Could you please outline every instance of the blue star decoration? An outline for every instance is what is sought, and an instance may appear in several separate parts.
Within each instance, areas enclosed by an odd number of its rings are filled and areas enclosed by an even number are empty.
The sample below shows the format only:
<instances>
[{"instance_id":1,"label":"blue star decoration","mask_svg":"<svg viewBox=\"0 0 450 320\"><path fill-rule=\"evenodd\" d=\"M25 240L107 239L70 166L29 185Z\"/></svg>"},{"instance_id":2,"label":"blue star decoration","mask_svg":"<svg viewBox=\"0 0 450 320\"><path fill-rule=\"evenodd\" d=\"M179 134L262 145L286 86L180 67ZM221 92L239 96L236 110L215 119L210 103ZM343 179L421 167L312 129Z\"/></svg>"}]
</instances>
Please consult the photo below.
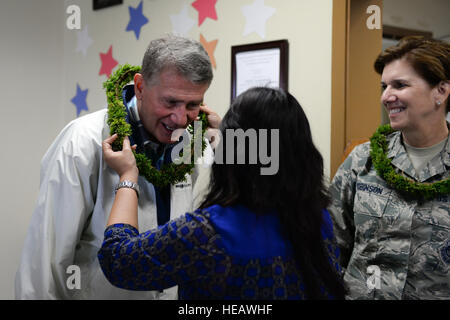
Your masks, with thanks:
<instances>
[{"instance_id":1,"label":"blue star decoration","mask_svg":"<svg viewBox=\"0 0 450 320\"><path fill-rule=\"evenodd\" d=\"M126 31L130 31L133 30L137 39L139 39L140 33L142 26L143 26L148 23L149 20L143 15L143 1L141 1L137 8L134 8L130 6L129 7L130 20L127 26Z\"/></svg>"},{"instance_id":2,"label":"blue star decoration","mask_svg":"<svg viewBox=\"0 0 450 320\"><path fill-rule=\"evenodd\" d=\"M71 100L72 103L76 106L77 112L77 117L78 117L81 111L84 110L88 111L88 107L86 102L86 98L88 93L88 89L84 90L81 90L81 89L77 82L77 90L76 94Z\"/></svg>"}]
</instances>

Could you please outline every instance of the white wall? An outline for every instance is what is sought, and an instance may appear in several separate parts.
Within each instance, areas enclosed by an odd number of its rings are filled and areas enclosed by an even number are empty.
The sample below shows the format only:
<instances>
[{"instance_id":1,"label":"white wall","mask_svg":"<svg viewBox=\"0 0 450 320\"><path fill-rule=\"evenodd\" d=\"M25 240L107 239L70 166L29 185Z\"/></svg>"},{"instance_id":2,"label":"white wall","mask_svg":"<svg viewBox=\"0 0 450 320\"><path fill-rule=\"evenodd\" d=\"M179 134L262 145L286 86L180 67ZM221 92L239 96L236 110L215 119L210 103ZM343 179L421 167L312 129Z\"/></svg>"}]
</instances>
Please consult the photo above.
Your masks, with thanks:
<instances>
[{"instance_id":1,"label":"white wall","mask_svg":"<svg viewBox=\"0 0 450 320\"><path fill-rule=\"evenodd\" d=\"M63 26L64 11L63 2L56 0L1 0L0 5L0 94L1 98L0 115L0 134L2 145L0 160L2 171L2 183L0 183L0 215L2 219L0 226L0 255L1 259L0 274L0 299L13 299L14 278L32 211L36 200L39 183L39 169L40 161L51 141L64 125L62 103Z\"/></svg>"}]
</instances>

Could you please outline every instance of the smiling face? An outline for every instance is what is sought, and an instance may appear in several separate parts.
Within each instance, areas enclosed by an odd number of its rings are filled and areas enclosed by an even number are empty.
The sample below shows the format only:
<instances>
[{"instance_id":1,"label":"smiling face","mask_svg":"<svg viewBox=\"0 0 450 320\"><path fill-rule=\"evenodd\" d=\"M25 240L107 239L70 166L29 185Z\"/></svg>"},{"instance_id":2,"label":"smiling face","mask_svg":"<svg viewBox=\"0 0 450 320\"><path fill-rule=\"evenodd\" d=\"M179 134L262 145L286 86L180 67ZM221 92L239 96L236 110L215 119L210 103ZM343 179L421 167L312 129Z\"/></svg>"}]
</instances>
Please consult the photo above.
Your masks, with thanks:
<instances>
[{"instance_id":1,"label":"smiling face","mask_svg":"<svg viewBox=\"0 0 450 320\"><path fill-rule=\"evenodd\" d=\"M165 144L172 143L171 136L176 129L185 129L190 123L196 119L200 110L200 105L210 84L197 84L193 83L172 69L165 69L160 74L152 83L147 84L140 73L135 75L135 92L138 103L139 116L147 132L151 134L153 141Z\"/></svg>"},{"instance_id":2,"label":"smiling face","mask_svg":"<svg viewBox=\"0 0 450 320\"><path fill-rule=\"evenodd\" d=\"M439 107L436 104L439 95L437 87L433 88L417 73L406 59L402 58L388 63L383 69L381 82L383 90L381 97L381 101L387 110L392 128L398 130L402 130L403 133L418 131L420 132L424 127L432 126L441 121L445 114L442 109L445 106Z\"/></svg>"}]
</instances>

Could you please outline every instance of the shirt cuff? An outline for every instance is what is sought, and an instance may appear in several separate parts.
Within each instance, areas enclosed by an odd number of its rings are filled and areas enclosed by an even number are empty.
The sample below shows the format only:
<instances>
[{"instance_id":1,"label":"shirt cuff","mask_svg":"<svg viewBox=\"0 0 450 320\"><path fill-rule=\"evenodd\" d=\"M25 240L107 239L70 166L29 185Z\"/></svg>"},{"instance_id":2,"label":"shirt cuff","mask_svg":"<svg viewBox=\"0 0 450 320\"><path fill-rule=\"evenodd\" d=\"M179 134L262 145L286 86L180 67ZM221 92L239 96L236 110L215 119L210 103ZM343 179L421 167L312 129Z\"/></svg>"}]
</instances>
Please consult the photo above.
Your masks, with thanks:
<instances>
[{"instance_id":1,"label":"shirt cuff","mask_svg":"<svg viewBox=\"0 0 450 320\"><path fill-rule=\"evenodd\" d=\"M123 235L131 236L135 236L139 235L139 231L133 226L129 224L124 224L120 223L118 224L114 224L109 226L105 229L104 236L106 238L108 238L116 236L125 236Z\"/></svg>"}]
</instances>

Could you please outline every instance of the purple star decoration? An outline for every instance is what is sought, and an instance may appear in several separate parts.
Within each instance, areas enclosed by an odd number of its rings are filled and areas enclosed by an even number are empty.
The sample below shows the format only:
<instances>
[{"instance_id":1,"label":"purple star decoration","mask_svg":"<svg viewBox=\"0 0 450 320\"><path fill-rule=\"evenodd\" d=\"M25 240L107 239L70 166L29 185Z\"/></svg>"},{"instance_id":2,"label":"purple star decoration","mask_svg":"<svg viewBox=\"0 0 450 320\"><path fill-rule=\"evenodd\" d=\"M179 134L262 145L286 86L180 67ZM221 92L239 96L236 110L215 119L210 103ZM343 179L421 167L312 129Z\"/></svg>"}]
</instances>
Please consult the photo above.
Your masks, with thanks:
<instances>
[{"instance_id":1,"label":"purple star decoration","mask_svg":"<svg viewBox=\"0 0 450 320\"><path fill-rule=\"evenodd\" d=\"M72 103L76 106L77 112L77 117L78 117L81 111L84 110L88 111L88 107L86 102L86 98L88 93L88 89L84 90L81 90L80 86L77 84L77 90L76 94L71 100Z\"/></svg>"},{"instance_id":2,"label":"purple star decoration","mask_svg":"<svg viewBox=\"0 0 450 320\"><path fill-rule=\"evenodd\" d=\"M143 1L141 1L137 8L134 8L130 6L129 7L130 20L127 26L126 31L130 31L133 30L137 39L139 39L141 29L143 25L147 24L149 20L143 15Z\"/></svg>"}]
</instances>

